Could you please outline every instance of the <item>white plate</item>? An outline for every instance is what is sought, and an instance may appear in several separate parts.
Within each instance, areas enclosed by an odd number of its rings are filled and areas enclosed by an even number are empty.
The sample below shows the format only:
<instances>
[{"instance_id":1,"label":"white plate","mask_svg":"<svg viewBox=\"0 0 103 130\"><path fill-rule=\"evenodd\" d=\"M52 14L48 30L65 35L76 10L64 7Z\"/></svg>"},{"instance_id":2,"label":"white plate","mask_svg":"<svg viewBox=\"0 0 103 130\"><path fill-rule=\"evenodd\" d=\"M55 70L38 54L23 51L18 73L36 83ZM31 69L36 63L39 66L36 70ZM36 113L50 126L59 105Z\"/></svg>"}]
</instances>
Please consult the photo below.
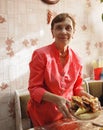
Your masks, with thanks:
<instances>
[{"instance_id":1,"label":"white plate","mask_svg":"<svg viewBox=\"0 0 103 130\"><path fill-rule=\"evenodd\" d=\"M94 113L93 112L89 112L78 115L75 115L73 111L71 111L72 116L73 116L78 119L81 120L91 120L96 118L100 115L101 111L98 111Z\"/></svg>"}]
</instances>

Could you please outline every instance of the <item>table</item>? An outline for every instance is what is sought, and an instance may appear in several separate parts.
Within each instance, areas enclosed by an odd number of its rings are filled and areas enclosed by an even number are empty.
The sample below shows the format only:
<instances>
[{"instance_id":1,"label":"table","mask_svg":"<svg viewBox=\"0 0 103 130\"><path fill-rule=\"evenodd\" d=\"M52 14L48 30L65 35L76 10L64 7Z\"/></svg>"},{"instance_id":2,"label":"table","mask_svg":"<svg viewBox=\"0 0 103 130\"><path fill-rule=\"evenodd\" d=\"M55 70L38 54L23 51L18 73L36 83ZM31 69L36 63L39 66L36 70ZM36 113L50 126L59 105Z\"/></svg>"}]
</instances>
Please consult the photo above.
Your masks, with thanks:
<instances>
[{"instance_id":1,"label":"table","mask_svg":"<svg viewBox=\"0 0 103 130\"><path fill-rule=\"evenodd\" d=\"M100 115L95 119L89 120L88 121L74 120L70 121L70 118L69 120L67 119L63 120L65 121L61 120L59 121L54 123L47 126L45 126L41 128L40 127L36 128L28 129L29 130L103 130L103 127L98 126L98 124L103 125L103 110L102 110Z\"/></svg>"}]
</instances>

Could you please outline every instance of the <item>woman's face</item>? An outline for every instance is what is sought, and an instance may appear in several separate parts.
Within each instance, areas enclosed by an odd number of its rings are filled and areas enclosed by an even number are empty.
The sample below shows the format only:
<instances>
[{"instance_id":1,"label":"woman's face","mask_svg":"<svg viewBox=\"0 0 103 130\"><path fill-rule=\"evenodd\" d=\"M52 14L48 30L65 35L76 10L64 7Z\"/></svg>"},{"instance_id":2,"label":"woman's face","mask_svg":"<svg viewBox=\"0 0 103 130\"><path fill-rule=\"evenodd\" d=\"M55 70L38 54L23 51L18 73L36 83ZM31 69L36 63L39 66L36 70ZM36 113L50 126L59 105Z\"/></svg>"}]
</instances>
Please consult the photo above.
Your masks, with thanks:
<instances>
[{"instance_id":1,"label":"woman's face","mask_svg":"<svg viewBox=\"0 0 103 130\"><path fill-rule=\"evenodd\" d=\"M54 26L52 30L52 34L55 39L55 42L58 43L65 45L67 45L68 44L70 40L73 36L74 31L72 22L70 18L66 18L65 21L59 22L54 24Z\"/></svg>"}]
</instances>

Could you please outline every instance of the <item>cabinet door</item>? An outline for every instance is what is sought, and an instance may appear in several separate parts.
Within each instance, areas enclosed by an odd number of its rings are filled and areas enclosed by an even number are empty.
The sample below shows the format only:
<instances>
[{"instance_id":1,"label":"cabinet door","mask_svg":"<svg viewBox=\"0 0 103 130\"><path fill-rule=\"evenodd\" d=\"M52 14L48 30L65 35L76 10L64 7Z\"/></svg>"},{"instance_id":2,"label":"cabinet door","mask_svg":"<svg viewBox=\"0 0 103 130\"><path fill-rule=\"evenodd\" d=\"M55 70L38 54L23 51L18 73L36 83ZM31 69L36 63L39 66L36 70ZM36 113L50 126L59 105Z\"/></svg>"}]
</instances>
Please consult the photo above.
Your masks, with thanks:
<instances>
[{"instance_id":1,"label":"cabinet door","mask_svg":"<svg viewBox=\"0 0 103 130\"><path fill-rule=\"evenodd\" d=\"M100 97L102 94L102 82L92 81L94 82L90 82L89 85L89 90L90 94L91 94L96 97Z\"/></svg>"}]
</instances>

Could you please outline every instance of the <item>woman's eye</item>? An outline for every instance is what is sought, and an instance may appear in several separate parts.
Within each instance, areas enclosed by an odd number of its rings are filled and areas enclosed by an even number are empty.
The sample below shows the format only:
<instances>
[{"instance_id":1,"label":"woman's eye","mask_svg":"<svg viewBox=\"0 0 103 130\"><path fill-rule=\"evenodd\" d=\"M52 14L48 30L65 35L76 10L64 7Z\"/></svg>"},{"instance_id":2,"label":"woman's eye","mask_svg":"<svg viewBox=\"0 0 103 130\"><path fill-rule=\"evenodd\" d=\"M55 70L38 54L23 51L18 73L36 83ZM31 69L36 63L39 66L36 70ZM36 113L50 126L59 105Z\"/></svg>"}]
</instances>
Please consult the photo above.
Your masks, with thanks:
<instances>
[{"instance_id":1,"label":"woman's eye","mask_svg":"<svg viewBox=\"0 0 103 130\"><path fill-rule=\"evenodd\" d=\"M62 30L62 27L61 26L57 26L56 29L58 30Z\"/></svg>"},{"instance_id":2,"label":"woman's eye","mask_svg":"<svg viewBox=\"0 0 103 130\"><path fill-rule=\"evenodd\" d=\"M65 29L67 31L72 31L72 27L70 26L63 26L65 27L61 26L56 26L56 30L61 31Z\"/></svg>"},{"instance_id":3,"label":"woman's eye","mask_svg":"<svg viewBox=\"0 0 103 130\"><path fill-rule=\"evenodd\" d=\"M71 31L73 29L69 26L67 26L66 29L67 31Z\"/></svg>"}]
</instances>

